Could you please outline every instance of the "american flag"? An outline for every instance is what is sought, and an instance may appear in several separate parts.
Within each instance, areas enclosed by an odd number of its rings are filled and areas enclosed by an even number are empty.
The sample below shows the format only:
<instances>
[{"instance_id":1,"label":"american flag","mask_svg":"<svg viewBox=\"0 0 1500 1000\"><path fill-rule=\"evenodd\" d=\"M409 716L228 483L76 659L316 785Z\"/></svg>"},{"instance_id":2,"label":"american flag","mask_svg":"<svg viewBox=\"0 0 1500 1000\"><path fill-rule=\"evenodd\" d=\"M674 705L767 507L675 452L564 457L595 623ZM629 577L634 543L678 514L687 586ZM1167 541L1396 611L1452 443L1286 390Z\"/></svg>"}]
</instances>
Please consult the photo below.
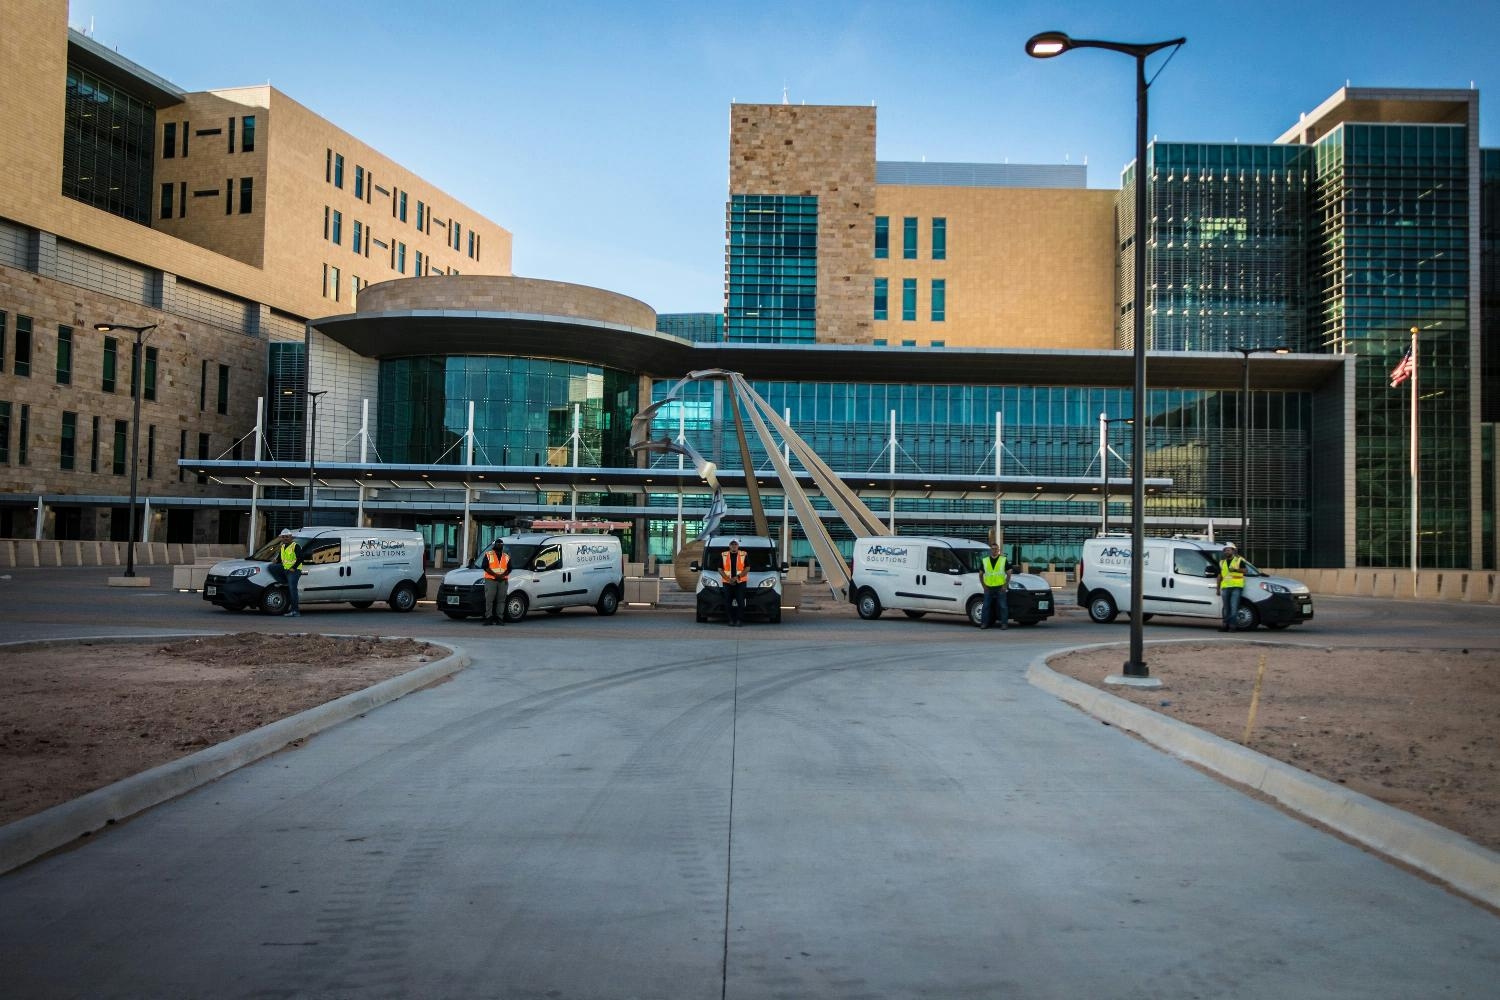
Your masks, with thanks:
<instances>
[{"instance_id":1,"label":"american flag","mask_svg":"<svg viewBox=\"0 0 1500 1000\"><path fill-rule=\"evenodd\" d=\"M1415 370L1412 348L1408 348L1401 359L1392 370L1390 374L1390 384L1392 388L1397 387L1403 382L1414 374Z\"/></svg>"}]
</instances>

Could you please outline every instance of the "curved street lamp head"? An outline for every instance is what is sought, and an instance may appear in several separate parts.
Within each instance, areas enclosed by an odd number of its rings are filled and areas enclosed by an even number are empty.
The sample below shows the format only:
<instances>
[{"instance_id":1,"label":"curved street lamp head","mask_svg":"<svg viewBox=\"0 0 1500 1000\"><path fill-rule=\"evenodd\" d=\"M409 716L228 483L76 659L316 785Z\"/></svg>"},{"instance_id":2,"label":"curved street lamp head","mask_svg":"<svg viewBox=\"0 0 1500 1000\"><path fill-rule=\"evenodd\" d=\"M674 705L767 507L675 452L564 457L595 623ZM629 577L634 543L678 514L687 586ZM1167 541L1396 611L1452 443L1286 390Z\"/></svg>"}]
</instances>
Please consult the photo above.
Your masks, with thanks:
<instances>
[{"instance_id":1,"label":"curved street lamp head","mask_svg":"<svg viewBox=\"0 0 1500 1000\"><path fill-rule=\"evenodd\" d=\"M1034 58L1050 58L1059 55L1073 47L1073 41L1067 34L1059 31L1045 31L1032 36L1025 44L1025 49L1028 55Z\"/></svg>"}]
</instances>

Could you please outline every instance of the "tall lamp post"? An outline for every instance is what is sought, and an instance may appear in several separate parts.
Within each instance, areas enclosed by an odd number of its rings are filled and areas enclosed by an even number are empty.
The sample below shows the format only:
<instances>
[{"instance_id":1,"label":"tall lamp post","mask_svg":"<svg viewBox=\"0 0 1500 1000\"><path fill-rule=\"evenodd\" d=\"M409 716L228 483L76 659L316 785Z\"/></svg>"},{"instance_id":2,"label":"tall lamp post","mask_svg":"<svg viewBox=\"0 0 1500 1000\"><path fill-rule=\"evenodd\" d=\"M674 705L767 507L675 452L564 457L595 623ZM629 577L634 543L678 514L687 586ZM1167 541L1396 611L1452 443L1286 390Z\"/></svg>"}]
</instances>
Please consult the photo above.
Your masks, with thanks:
<instances>
[{"instance_id":1,"label":"tall lamp post","mask_svg":"<svg viewBox=\"0 0 1500 1000\"><path fill-rule=\"evenodd\" d=\"M124 577L134 577L134 550L137 531L138 455L140 415L145 361L143 346L149 332L157 328L157 324L140 326L106 323L95 323L95 329L100 332L127 331L135 333L135 347L132 361L130 382L133 400L132 437L130 460L129 534L127 541L127 564Z\"/></svg>"},{"instance_id":2,"label":"tall lamp post","mask_svg":"<svg viewBox=\"0 0 1500 1000\"><path fill-rule=\"evenodd\" d=\"M1239 448L1241 456L1240 497L1241 544L1245 558L1250 558L1250 536L1248 516L1248 496L1249 462L1248 431L1250 422L1249 403L1249 359L1252 354L1260 353L1289 354L1291 349L1284 345L1258 347L1241 347L1234 349L1242 355L1242 383L1239 404L1240 441Z\"/></svg>"},{"instance_id":3,"label":"tall lamp post","mask_svg":"<svg viewBox=\"0 0 1500 1000\"><path fill-rule=\"evenodd\" d=\"M1102 487L1103 491L1101 517L1101 537L1108 534L1109 520L1108 506L1109 500L1109 475L1107 467L1107 462L1109 449L1108 442L1108 426L1117 423L1134 424L1134 418L1109 418L1102 411L1099 415L1100 435L1100 452Z\"/></svg>"},{"instance_id":4,"label":"tall lamp post","mask_svg":"<svg viewBox=\"0 0 1500 1000\"><path fill-rule=\"evenodd\" d=\"M1058 30L1034 34L1025 44L1027 54L1036 58L1051 58L1077 48L1097 48L1124 53L1135 58L1137 106L1133 242L1134 246L1133 330L1134 382L1133 386L1132 523L1130 650L1123 672L1127 678L1147 678L1149 674L1143 653L1143 633L1144 481L1146 368L1145 314L1145 246L1147 125L1149 83L1145 74L1145 59L1153 53L1185 44L1185 37L1145 44L1071 38Z\"/></svg>"},{"instance_id":5,"label":"tall lamp post","mask_svg":"<svg viewBox=\"0 0 1500 1000\"><path fill-rule=\"evenodd\" d=\"M314 488L316 437L316 419L318 398L328 392L328 390L302 390L300 391L311 400L309 423L308 468L307 522L309 526L312 522L314 499ZM281 393L286 396L298 395L298 390L284 389Z\"/></svg>"}]
</instances>

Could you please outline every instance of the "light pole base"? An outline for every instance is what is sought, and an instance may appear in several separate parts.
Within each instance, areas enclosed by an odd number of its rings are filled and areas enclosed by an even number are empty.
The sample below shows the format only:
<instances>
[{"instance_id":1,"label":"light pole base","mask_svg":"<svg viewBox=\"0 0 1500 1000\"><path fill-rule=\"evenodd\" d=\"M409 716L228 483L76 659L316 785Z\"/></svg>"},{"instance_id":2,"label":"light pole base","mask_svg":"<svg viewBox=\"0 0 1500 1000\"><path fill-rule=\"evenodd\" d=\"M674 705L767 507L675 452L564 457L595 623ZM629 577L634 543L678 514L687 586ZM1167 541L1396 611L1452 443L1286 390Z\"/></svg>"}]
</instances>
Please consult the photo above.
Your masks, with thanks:
<instances>
[{"instance_id":1,"label":"light pole base","mask_svg":"<svg viewBox=\"0 0 1500 1000\"><path fill-rule=\"evenodd\" d=\"M143 588L150 587L151 581L149 577L139 576L113 576L108 578L108 586L113 587L128 587Z\"/></svg>"},{"instance_id":2,"label":"light pole base","mask_svg":"<svg viewBox=\"0 0 1500 1000\"><path fill-rule=\"evenodd\" d=\"M1164 687L1162 682L1159 678L1115 675L1110 675L1105 678L1104 683L1110 686L1121 686L1144 689L1158 689Z\"/></svg>"}]
</instances>

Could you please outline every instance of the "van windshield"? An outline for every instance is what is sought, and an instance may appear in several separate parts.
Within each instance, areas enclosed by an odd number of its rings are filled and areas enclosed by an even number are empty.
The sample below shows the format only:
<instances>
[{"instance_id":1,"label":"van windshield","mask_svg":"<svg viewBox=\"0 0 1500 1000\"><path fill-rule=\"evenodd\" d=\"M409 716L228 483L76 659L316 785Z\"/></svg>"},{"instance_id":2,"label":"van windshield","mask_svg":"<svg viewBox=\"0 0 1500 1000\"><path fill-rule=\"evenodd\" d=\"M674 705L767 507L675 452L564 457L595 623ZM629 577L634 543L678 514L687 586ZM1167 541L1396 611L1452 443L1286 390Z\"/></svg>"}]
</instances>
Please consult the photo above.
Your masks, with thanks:
<instances>
[{"instance_id":1,"label":"van windshield","mask_svg":"<svg viewBox=\"0 0 1500 1000\"><path fill-rule=\"evenodd\" d=\"M775 550L768 548L741 548L747 557L747 570L751 572L764 572L777 571L779 567ZM703 565L711 570L718 570L723 564L723 554L729 551L727 547L719 548L706 549Z\"/></svg>"},{"instance_id":2,"label":"van windshield","mask_svg":"<svg viewBox=\"0 0 1500 1000\"><path fill-rule=\"evenodd\" d=\"M279 536L266 543L263 547L247 558L252 561L269 562L275 562L281 545L281 540ZM299 548L305 550L309 540L302 536L296 536L292 539Z\"/></svg>"},{"instance_id":3,"label":"van windshield","mask_svg":"<svg viewBox=\"0 0 1500 1000\"><path fill-rule=\"evenodd\" d=\"M534 544L506 543L503 550L509 557L512 569L529 568L538 546ZM471 562L471 568L482 568L485 550L481 550Z\"/></svg>"}]
</instances>

